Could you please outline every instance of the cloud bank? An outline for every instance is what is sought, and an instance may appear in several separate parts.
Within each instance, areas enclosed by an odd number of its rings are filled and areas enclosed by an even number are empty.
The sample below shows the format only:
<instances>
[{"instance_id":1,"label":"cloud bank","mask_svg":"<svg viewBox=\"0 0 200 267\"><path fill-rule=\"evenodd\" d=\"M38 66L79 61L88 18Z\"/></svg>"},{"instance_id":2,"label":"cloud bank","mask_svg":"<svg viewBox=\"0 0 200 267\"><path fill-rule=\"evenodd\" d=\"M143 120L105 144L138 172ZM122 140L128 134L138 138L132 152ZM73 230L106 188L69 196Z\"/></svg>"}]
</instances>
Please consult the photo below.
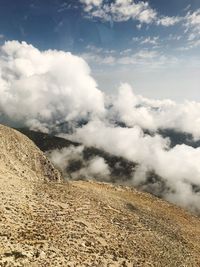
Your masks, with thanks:
<instances>
[{"instance_id":1,"label":"cloud bank","mask_svg":"<svg viewBox=\"0 0 200 267\"><path fill-rule=\"evenodd\" d=\"M183 144L170 148L170 144L169 139L162 138L160 135L156 135L152 136L145 134L139 126L135 126L131 128L124 128L106 124L99 121L94 121L76 131L76 139L88 146L95 146L111 153L125 158L138 164L138 168L132 177L130 183L136 186L140 186L147 183L148 175L149 172L153 172L164 180L165 187L170 189L163 192L162 197L199 212L200 191L194 193L193 186L200 188L200 168L199 164L200 156L200 148L194 148ZM146 189L148 191L147 186Z\"/></svg>"},{"instance_id":2,"label":"cloud bank","mask_svg":"<svg viewBox=\"0 0 200 267\"><path fill-rule=\"evenodd\" d=\"M123 84L119 89L118 95L114 98L112 112L117 119L123 122L128 126L131 127L136 124L140 126L141 128L156 131L159 129L171 128L181 132L191 133L195 139L200 139L200 103L193 101L184 101L184 103L178 104L170 99L162 100L147 99L142 96L134 94L132 88L127 84Z\"/></svg>"},{"instance_id":3,"label":"cloud bank","mask_svg":"<svg viewBox=\"0 0 200 267\"><path fill-rule=\"evenodd\" d=\"M195 140L200 140L200 103L185 101L184 103L178 104L170 100L158 100L150 99L134 94L133 89L127 84L122 84L116 95L106 96L99 89L91 74L88 64L81 58L62 51L40 51L34 47L23 42L12 41L4 44L0 50L0 115L1 121L10 121L36 129L51 132L54 126L61 125L58 133L81 143L85 146L96 147L116 156L121 157L138 165L127 178L129 185L133 185L156 194L159 188L159 196L192 210L200 213L199 205L200 197L200 147L195 148L184 144L175 145L171 148L170 138L165 138L158 133L162 129L172 129L179 132L191 134ZM82 165L79 171L75 173L73 179L82 178L86 179L111 180L110 168L104 157L100 156L93 157L86 162L82 160L83 146L51 152L50 159L63 170L67 170L70 161L79 160ZM69 133L65 131L66 127L62 126L71 122L73 130Z\"/></svg>"}]
</instances>

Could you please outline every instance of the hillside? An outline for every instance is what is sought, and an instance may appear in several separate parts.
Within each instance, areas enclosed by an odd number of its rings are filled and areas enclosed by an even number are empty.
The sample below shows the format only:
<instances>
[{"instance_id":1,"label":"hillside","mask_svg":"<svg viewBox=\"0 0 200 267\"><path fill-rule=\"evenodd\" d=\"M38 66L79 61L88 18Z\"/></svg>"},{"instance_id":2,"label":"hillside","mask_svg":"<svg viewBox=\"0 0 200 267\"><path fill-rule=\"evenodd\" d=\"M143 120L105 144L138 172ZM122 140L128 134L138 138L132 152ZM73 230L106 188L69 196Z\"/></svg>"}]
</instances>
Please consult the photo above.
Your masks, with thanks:
<instances>
[{"instance_id":1,"label":"hillside","mask_svg":"<svg viewBox=\"0 0 200 267\"><path fill-rule=\"evenodd\" d=\"M1 151L0 162L0 177L1 181L0 194L0 266L25 266L29 267L44 266L130 266L200 266L200 221L198 217L193 216L181 209L148 194L139 192L131 188L102 183L81 181L65 183L58 172L40 150L26 137L19 132L0 125L0 147Z\"/></svg>"}]
</instances>

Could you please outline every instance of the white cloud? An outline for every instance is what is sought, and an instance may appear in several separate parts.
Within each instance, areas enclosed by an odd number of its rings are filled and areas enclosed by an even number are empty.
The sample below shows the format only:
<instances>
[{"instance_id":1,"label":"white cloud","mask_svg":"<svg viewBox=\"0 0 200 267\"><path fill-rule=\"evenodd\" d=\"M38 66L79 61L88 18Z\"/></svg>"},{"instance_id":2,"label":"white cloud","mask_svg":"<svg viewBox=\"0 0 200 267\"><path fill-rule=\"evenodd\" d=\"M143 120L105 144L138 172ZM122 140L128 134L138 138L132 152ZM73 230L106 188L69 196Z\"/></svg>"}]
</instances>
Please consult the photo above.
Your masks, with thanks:
<instances>
[{"instance_id":1,"label":"white cloud","mask_svg":"<svg viewBox=\"0 0 200 267\"><path fill-rule=\"evenodd\" d=\"M170 35L167 37L167 41L177 41L181 40L182 37L183 39L183 36L179 35L168 34Z\"/></svg>"},{"instance_id":2,"label":"white cloud","mask_svg":"<svg viewBox=\"0 0 200 267\"><path fill-rule=\"evenodd\" d=\"M95 1L80 0L81 2L85 4L85 6L84 10L89 13L90 16L100 18L106 21L110 20L117 21L125 21L131 19L137 20L141 22L142 23L150 23L154 20L156 16L156 12L151 8L147 2L145 2L141 1L137 3L136 4L134 0L116 0L115 2L108 4L102 2L104 1L97 1L98 3L94 4Z\"/></svg>"},{"instance_id":3,"label":"white cloud","mask_svg":"<svg viewBox=\"0 0 200 267\"><path fill-rule=\"evenodd\" d=\"M106 164L104 159L100 157L96 157L94 158L89 162L88 171L91 177L94 176L92 177L99 175L104 176L102 177L107 177L109 178L110 173L108 165Z\"/></svg>"},{"instance_id":4,"label":"white cloud","mask_svg":"<svg viewBox=\"0 0 200 267\"><path fill-rule=\"evenodd\" d=\"M84 146L80 146L76 147L70 146L71 147L60 149L61 150L57 149L52 151L49 151L47 154L48 156L55 165L56 166L64 173L65 173L70 161L77 160L82 160L82 155L84 148Z\"/></svg>"},{"instance_id":5,"label":"white cloud","mask_svg":"<svg viewBox=\"0 0 200 267\"><path fill-rule=\"evenodd\" d=\"M66 53L62 51L50 50L42 52L32 46L24 42L20 43L16 41L11 41L2 46L0 52L0 111L6 114L9 118L14 120L23 121L27 124L32 124L37 117L42 124L53 120L63 121L87 116L90 113L100 113L104 112L104 97L102 92L98 89L95 81L90 74L90 69L86 62L81 58L70 53Z\"/></svg>"},{"instance_id":6,"label":"white cloud","mask_svg":"<svg viewBox=\"0 0 200 267\"><path fill-rule=\"evenodd\" d=\"M180 21L180 17L160 17L157 12L157 11L152 8L151 7L148 2L144 1L140 1L136 2L135 0L116 0L110 3L105 3L100 0L80 0L80 2L84 4L84 10L90 17L94 17L99 18L105 21L114 21L118 22L125 21L132 19L140 22L137 26L138 29L140 29L143 23L149 24L151 23L155 23L159 25L168 26L172 26Z\"/></svg>"},{"instance_id":7,"label":"white cloud","mask_svg":"<svg viewBox=\"0 0 200 267\"><path fill-rule=\"evenodd\" d=\"M193 12L194 13L188 12L185 18L186 20L186 26L190 27L194 27L195 28L199 31L200 29L200 9L197 10Z\"/></svg>"},{"instance_id":8,"label":"white cloud","mask_svg":"<svg viewBox=\"0 0 200 267\"><path fill-rule=\"evenodd\" d=\"M182 46L177 49L180 51L187 51L191 49L196 48L200 46L200 36L199 39L196 39L196 35L194 40L189 39L191 38L189 36L188 41L185 46Z\"/></svg>"},{"instance_id":9,"label":"white cloud","mask_svg":"<svg viewBox=\"0 0 200 267\"><path fill-rule=\"evenodd\" d=\"M197 36L193 33L191 33L188 37L188 41L193 41L196 37Z\"/></svg>"},{"instance_id":10,"label":"white cloud","mask_svg":"<svg viewBox=\"0 0 200 267\"><path fill-rule=\"evenodd\" d=\"M184 9L184 11L186 11L190 10L191 6L191 4L187 5Z\"/></svg>"},{"instance_id":11,"label":"white cloud","mask_svg":"<svg viewBox=\"0 0 200 267\"><path fill-rule=\"evenodd\" d=\"M143 65L143 66L151 64L151 68L154 64L153 60L154 62L155 58L157 60L156 64L157 64L159 60L160 63L160 54L155 51L145 50L141 50L134 54L125 55L118 58L116 62L120 65L132 65L130 64L137 66Z\"/></svg>"},{"instance_id":12,"label":"white cloud","mask_svg":"<svg viewBox=\"0 0 200 267\"><path fill-rule=\"evenodd\" d=\"M70 178L75 180L82 179L96 179L104 181L108 181L111 179L110 174L109 166L105 162L104 158L98 156L91 158L93 159L85 160L84 157L83 153L84 149L84 146L79 146L77 147L71 146L67 148L53 150L48 152L47 155L51 160L54 165L67 177L65 178L69 178L69 172L70 172ZM74 166L73 170L69 171L68 171L72 163L73 167Z\"/></svg>"},{"instance_id":13,"label":"white cloud","mask_svg":"<svg viewBox=\"0 0 200 267\"><path fill-rule=\"evenodd\" d=\"M86 12L90 12L94 7L98 7L101 6L102 2L103 4L103 0L80 0L81 3L84 4L84 11Z\"/></svg>"},{"instance_id":14,"label":"white cloud","mask_svg":"<svg viewBox=\"0 0 200 267\"><path fill-rule=\"evenodd\" d=\"M142 24L137 24L137 26L136 26L139 31L142 27Z\"/></svg>"},{"instance_id":15,"label":"white cloud","mask_svg":"<svg viewBox=\"0 0 200 267\"><path fill-rule=\"evenodd\" d=\"M120 1L122 0L116 0L116 2L111 4L110 9L111 14L112 14L115 21L125 21L131 19L135 19L141 22L142 23L150 23L154 20L156 16L156 12L151 8L147 2L139 1L141 2L135 3L134 1L130 0Z\"/></svg>"},{"instance_id":16,"label":"white cloud","mask_svg":"<svg viewBox=\"0 0 200 267\"><path fill-rule=\"evenodd\" d=\"M186 101L182 104L178 104L173 101L169 100L158 100L148 99L143 97L139 95L135 95L130 85L126 84L122 84L120 88L118 94L113 102L113 106L114 112L120 120L125 123L130 127L137 125L144 129L154 130L155 131L161 128L170 128L175 129L181 132L191 133L196 139L200 139L200 103L196 102Z\"/></svg>"},{"instance_id":17,"label":"white cloud","mask_svg":"<svg viewBox=\"0 0 200 267\"><path fill-rule=\"evenodd\" d=\"M156 51L142 50L137 53L135 55L136 58L149 59L155 58L158 54Z\"/></svg>"},{"instance_id":18,"label":"white cloud","mask_svg":"<svg viewBox=\"0 0 200 267\"><path fill-rule=\"evenodd\" d=\"M184 50L188 50L191 49L200 45L200 9L195 10L197 11L192 12L188 12L184 19L185 33L188 34L188 40L187 44L183 47Z\"/></svg>"},{"instance_id":19,"label":"white cloud","mask_svg":"<svg viewBox=\"0 0 200 267\"><path fill-rule=\"evenodd\" d=\"M141 106L140 108L134 108L139 105L140 105L140 101L138 97L134 95L134 94L131 87L127 84L123 84L119 89L119 93L114 103L113 109L114 107L114 113L116 113L119 120L124 122L129 126L139 125L143 128L150 129L154 128L153 118L146 108Z\"/></svg>"},{"instance_id":20,"label":"white cloud","mask_svg":"<svg viewBox=\"0 0 200 267\"><path fill-rule=\"evenodd\" d=\"M80 0L80 2L86 5L91 5L98 6L102 4L103 2L103 0Z\"/></svg>"},{"instance_id":21,"label":"white cloud","mask_svg":"<svg viewBox=\"0 0 200 267\"><path fill-rule=\"evenodd\" d=\"M102 65L102 64L105 65L112 65L116 63L117 59L115 56L111 56L110 54L110 56L99 53L91 52L87 52L89 53L84 53L80 55L88 62L97 64Z\"/></svg>"},{"instance_id":22,"label":"white cloud","mask_svg":"<svg viewBox=\"0 0 200 267\"><path fill-rule=\"evenodd\" d=\"M172 26L180 22L182 19L181 17L171 17L165 16L167 17L162 17L157 20L157 24L160 25L168 27L168 26Z\"/></svg>"},{"instance_id":23,"label":"white cloud","mask_svg":"<svg viewBox=\"0 0 200 267\"><path fill-rule=\"evenodd\" d=\"M157 37L148 37L141 41L141 44L148 44L157 45L159 40L159 36L155 36Z\"/></svg>"}]
</instances>

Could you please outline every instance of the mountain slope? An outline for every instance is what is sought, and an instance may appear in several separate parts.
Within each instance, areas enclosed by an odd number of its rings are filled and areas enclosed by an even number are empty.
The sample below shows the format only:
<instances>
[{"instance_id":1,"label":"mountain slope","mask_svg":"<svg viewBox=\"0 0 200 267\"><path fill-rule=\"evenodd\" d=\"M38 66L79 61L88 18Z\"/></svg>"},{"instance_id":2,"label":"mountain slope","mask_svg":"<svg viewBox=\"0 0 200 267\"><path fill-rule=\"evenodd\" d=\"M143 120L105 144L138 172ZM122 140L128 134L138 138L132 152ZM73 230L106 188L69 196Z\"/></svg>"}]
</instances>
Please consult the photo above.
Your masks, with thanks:
<instances>
[{"instance_id":1,"label":"mountain slope","mask_svg":"<svg viewBox=\"0 0 200 267\"><path fill-rule=\"evenodd\" d=\"M35 145L26 137L9 128L0 125L0 146L1 150L0 165L0 178L1 182L0 193L0 266L50 266L54 267L61 266L194 266L200 266L200 220L181 209L148 194L142 193L127 187L117 186L101 183L80 181L67 183L63 182L59 174Z\"/></svg>"},{"instance_id":2,"label":"mountain slope","mask_svg":"<svg viewBox=\"0 0 200 267\"><path fill-rule=\"evenodd\" d=\"M43 153L40 151L30 139L16 131L10 128L0 125L0 149L1 153L0 160L0 175L7 171L11 174L16 175L20 178L23 178L29 180L35 181L39 179L42 180L60 180L60 175Z\"/></svg>"}]
</instances>

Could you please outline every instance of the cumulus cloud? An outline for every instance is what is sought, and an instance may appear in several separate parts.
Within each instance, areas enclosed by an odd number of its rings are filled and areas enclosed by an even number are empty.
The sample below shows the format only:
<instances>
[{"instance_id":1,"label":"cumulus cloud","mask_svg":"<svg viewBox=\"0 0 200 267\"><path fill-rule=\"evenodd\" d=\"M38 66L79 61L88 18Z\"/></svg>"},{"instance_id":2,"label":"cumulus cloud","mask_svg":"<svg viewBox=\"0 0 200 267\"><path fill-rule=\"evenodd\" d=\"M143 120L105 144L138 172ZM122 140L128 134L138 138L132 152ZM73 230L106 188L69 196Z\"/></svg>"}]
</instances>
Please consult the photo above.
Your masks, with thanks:
<instances>
[{"instance_id":1,"label":"cumulus cloud","mask_svg":"<svg viewBox=\"0 0 200 267\"><path fill-rule=\"evenodd\" d=\"M25 122L28 125L36 124L36 119L38 125L41 124L43 129L51 121L63 121L82 117L83 118L88 116L88 114L104 113L104 97L102 92L98 89L95 81L90 74L90 69L87 63L81 58L72 54L54 50L40 51L31 45L24 42L20 43L16 41L11 41L5 43L0 50L0 112L6 114L11 119ZM20 102L23 98L23 103Z\"/></svg>"}]
</instances>

